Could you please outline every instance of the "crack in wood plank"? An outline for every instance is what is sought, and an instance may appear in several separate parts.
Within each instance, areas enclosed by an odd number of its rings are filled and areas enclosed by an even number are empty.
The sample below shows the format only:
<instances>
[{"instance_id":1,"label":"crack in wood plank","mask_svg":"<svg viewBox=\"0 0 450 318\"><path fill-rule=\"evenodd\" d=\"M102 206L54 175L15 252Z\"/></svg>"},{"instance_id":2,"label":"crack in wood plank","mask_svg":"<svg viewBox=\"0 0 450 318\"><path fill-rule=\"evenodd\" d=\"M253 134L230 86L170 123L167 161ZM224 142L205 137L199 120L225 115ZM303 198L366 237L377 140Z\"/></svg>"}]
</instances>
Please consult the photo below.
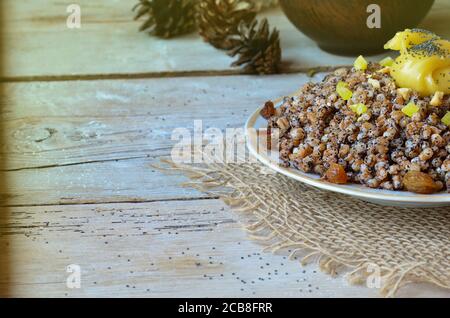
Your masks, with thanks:
<instances>
[{"instance_id":1,"label":"crack in wood plank","mask_svg":"<svg viewBox=\"0 0 450 318\"><path fill-rule=\"evenodd\" d=\"M169 78L196 77L234 76L255 75L254 73L248 72L239 69L231 70L203 70L181 71L161 72L139 73L121 73L99 74L68 75L40 76L26 76L0 77L0 83L41 82L59 82L87 80L91 81L114 80L139 79ZM309 74L312 72L326 72L334 70L341 67L347 67L350 65L337 65L333 66L323 66L303 68L304 67L283 67L277 75L302 74Z\"/></svg>"},{"instance_id":2,"label":"crack in wood plank","mask_svg":"<svg viewBox=\"0 0 450 318\"><path fill-rule=\"evenodd\" d=\"M98 163L115 162L147 158L152 158L163 157L161 156L155 156L153 157L149 155L144 155L146 156L138 156L122 158L113 158L109 159L97 160L84 161L62 164L56 164L37 166L23 167L7 169L0 169L0 171L6 172L10 172L28 170L33 170L46 169L60 167L74 166L90 164Z\"/></svg>"},{"instance_id":3,"label":"crack in wood plank","mask_svg":"<svg viewBox=\"0 0 450 318\"><path fill-rule=\"evenodd\" d=\"M206 196L190 197L178 197L166 198L150 200L138 200L140 199L132 200L128 200L119 201L121 200L113 201L114 200L109 201L105 200L106 201L88 201L71 203L69 202L59 202L55 204L54 203L42 204L4 204L0 205L0 207L18 208L23 207L35 207L58 206L74 206L85 205L108 204L134 204L147 203L160 202L183 201L192 201L211 200L220 199L220 196L212 195L204 195Z\"/></svg>"}]
</instances>

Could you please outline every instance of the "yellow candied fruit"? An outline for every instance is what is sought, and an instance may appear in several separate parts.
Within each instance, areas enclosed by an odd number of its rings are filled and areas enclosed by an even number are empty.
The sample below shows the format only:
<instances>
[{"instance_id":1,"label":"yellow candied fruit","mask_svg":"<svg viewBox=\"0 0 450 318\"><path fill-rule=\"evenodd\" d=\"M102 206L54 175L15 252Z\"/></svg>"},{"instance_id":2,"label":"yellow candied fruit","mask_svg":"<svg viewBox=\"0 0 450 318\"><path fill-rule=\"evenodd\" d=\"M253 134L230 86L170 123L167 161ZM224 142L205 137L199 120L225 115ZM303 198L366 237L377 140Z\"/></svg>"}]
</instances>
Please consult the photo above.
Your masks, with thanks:
<instances>
[{"instance_id":1,"label":"yellow candied fruit","mask_svg":"<svg viewBox=\"0 0 450 318\"><path fill-rule=\"evenodd\" d=\"M406 115L410 117L411 117L416 113L418 112L420 108L415 104L412 102L409 103L400 110Z\"/></svg>"},{"instance_id":2,"label":"yellow candied fruit","mask_svg":"<svg viewBox=\"0 0 450 318\"><path fill-rule=\"evenodd\" d=\"M450 126L450 111L446 113L446 114L441 120L445 125Z\"/></svg>"},{"instance_id":3,"label":"yellow candied fruit","mask_svg":"<svg viewBox=\"0 0 450 318\"><path fill-rule=\"evenodd\" d=\"M361 55L355 60L354 65L355 69L358 70L363 70L363 71L367 69L368 63L362 55Z\"/></svg>"},{"instance_id":4,"label":"yellow candied fruit","mask_svg":"<svg viewBox=\"0 0 450 318\"><path fill-rule=\"evenodd\" d=\"M348 84L342 81L337 84L336 91L342 99L346 101L352 98L353 94L351 90L348 88Z\"/></svg>"},{"instance_id":5,"label":"yellow candied fruit","mask_svg":"<svg viewBox=\"0 0 450 318\"><path fill-rule=\"evenodd\" d=\"M367 112L367 106L365 104L359 103L357 104L351 105L349 106L353 112L354 112L358 115L361 115Z\"/></svg>"},{"instance_id":6,"label":"yellow candied fruit","mask_svg":"<svg viewBox=\"0 0 450 318\"><path fill-rule=\"evenodd\" d=\"M385 67L389 67L393 65L394 61L391 57L387 57L383 59L378 63L382 66Z\"/></svg>"}]
</instances>

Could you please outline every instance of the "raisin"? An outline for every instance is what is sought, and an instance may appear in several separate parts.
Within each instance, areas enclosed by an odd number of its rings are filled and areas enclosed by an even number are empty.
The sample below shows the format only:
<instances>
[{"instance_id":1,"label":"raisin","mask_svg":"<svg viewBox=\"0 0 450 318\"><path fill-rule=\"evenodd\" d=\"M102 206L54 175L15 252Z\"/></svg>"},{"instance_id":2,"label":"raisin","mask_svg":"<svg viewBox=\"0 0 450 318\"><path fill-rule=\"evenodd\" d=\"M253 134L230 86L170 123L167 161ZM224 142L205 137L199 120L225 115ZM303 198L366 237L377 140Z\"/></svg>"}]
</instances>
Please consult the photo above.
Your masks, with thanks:
<instances>
[{"instance_id":1,"label":"raisin","mask_svg":"<svg viewBox=\"0 0 450 318\"><path fill-rule=\"evenodd\" d=\"M263 118L268 119L274 115L275 113L275 109L274 105L272 101L267 101L264 106L262 110L261 109L260 114Z\"/></svg>"},{"instance_id":2,"label":"raisin","mask_svg":"<svg viewBox=\"0 0 450 318\"><path fill-rule=\"evenodd\" d=\"M325 175L325 179L330 182L332 183L339 184L345 184L348 182L348 178L345 169L340 165L335 163L331 163L329 168L326 172Z\"/></svg>"},{"instance_id":3,"label":"raisin","mask_svg":"<svg viewBox=\"0 0 450 318\"><path fill-rule=\"evenodd\" d=\"M440 190L440 187L435 182L431 176L425 173L417 171L409 171L404 177L403 182L406 189L411 192L422 194L431 194L436 192Z\"/></svg>"}]
</instances>

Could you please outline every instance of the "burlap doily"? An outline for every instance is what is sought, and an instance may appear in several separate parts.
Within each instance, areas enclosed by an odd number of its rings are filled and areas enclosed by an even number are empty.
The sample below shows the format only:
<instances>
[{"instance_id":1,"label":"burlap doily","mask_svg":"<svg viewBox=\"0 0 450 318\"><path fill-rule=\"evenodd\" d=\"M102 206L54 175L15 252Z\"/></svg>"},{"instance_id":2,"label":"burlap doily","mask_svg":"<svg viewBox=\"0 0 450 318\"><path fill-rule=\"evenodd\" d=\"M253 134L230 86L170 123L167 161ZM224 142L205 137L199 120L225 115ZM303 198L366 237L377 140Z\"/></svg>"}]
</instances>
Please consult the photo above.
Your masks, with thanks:
<instances>
[{"instance_id":1,"label":"burlap doily","mask_svg":"<svg viewBox=\"0 0 450 318\"><path fill-rule=\"evenodd\" d=\"M400 287L412 282L426 282L450 289L450 208L416 209L379 206L361 201L342 195L313 188L279 174L262 173L264 167L256 163L236 164L211 164L199 166L175 164L171 163L170 170L181 171L192 180L185 185L207 192L220 195L225 202L237 210L250 213L256 221L245 227L253 239L267 242L267 250L275 251L282 249L292 250L290 256L300 258L303 263L317 259L321 270L334 275L340 266L349 270L347 277L350 283L366 284L369 276L374 274L374 265L379 271L381 279L380 292L386 296L394 296Z\"/></svg>"}]
</instances>

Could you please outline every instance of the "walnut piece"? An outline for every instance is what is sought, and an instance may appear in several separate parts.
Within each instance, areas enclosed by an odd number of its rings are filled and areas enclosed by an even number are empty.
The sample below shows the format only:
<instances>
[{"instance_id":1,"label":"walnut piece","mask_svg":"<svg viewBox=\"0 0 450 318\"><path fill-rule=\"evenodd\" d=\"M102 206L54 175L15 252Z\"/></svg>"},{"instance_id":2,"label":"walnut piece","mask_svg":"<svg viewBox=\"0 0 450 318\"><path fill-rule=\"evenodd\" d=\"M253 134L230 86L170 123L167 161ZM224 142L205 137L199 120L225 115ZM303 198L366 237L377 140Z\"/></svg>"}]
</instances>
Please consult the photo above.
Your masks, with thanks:
<instances>
[{"instance_id":1,"label":"walnut piece","mask_svg":"<svg viewBox=\"0 0 450 318\"><path fill-rule=\"evenodd\" d=\"M278 127L283 130L287 130L290 126L290 124L287 118L286 117L282 117L278 119L276 123L277 123Z\"/></svg>"},{"instance_id":2,"label":"walnut piece","mask_svg":"<svg viewBox=\"0 0 450 318\"><path fill-rule=\"evenodd\" d=\"M434 95L431 101L430 100L430 105L433 106L441 106L443 102L444 93L440 91L436 91Z\"/></svg>"},{"instance_id":3,"label":"walnut piece","mask_svg":"<svg viewBox=\"0 0 450 318\"><path fill-rule=\"evenodd\" d=\"M407 88L398 88L397 90L397 94L398 94L405 100L403 101L408 101L410 98L411 93L411 89Z\"/></svg>"}]
</instances>

